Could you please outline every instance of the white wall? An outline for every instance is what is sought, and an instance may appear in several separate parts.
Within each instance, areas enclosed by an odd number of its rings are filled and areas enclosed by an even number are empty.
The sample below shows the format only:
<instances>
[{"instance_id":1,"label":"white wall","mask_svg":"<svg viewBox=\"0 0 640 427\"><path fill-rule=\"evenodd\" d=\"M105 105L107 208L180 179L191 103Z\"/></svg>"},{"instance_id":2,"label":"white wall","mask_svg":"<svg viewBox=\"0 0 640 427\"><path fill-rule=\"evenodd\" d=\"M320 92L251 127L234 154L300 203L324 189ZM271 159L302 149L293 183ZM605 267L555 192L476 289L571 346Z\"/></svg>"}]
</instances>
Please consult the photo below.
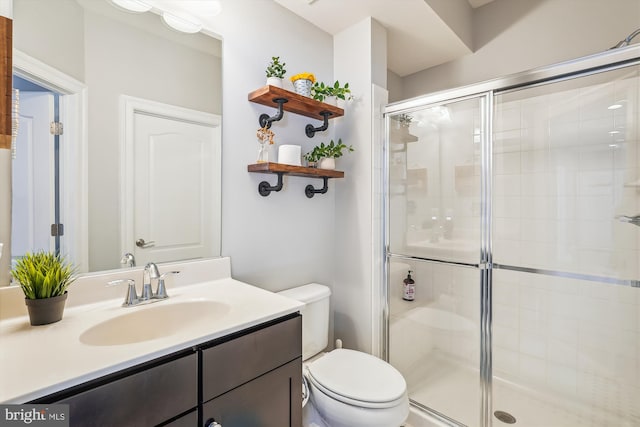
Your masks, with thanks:
<instances>
[{"instance_id":1,"label":"white wall","mask_svg":"<svg viewBox=\"0 0 640 427\"><path fill-rule=\"evenodd\" d=\"M285 176L283 190L263 198L257 191L258 184L264 179L275 185L276 175L251 174L247 172L247 165L256 162L257 152L256 131L259 127L258 118L261 113L275 114L276 109L249 102L247 98L250 92L265 85L265 69L272 56L278 56L286 63L287 77L305 71L314 73L319 80L329 82L333 77L332 63L333 49L331 36L270 1L247 0L226 2L216 32L223 35L223 112L223 155L222 254L231 257L233 277L270 290L279 290L311 282L317 282L331 285L335 267L333 263L335 187L343 184L330 180L328 193L309 199L303 194L306 184L322 185L322 180ZM272 124L276 144L299 144L306 153L315 145L333 138L334 126L310 139L304 133L304 126L309 123L319 126L321 122L285 112L283 120Z\"/></svg>"},{"instance_id":2,"label":"white wall","mask_svg":"<svg viewBox=\"0 0 640 427\"><path fill-rule=\"evenodd\" d=\"M224 18L215 30L224 36L223 155L223 255L232 257L232 272L234 277L270 290L279 290L310 282L319 282L332 286L335 336L343 339L347 347L374 352L372 299L379 292L374 289L375 243L372 230L380 224L373 221L373 210L377 205L374 192L374 154L381 155L381 142L372 145L373 109L372 85L386 86L386 33L380 25L369 18L332 37L271 2L255 1L250 8L237 3L225 5ZM348 81L356 99L345 107L345 117L331 120L329 130L310 139L303 134L304 125L315 121L285 113L283 121L272 124L277 144L301 144L304 153L320 142L340 139L357 150L338 159L338 169L345 171L345 179L329 180L329 192L307 200L302 190L309 182L320 186L322 181L286 176L283 191L262 198L257 192L257 184L264 179L274 184L277 176L246 173L246 165L255 162L257 153L256 129L258 116L264 112L273 114L276 110L247 102L247 94L264 84L264 69L271 56L278 56L286 63L287 76L304 71L313 72L320 81ZM238 18L245 22L241 29L237 24ZM377 108L374 113L381 118L381 109ZM376 102L387 103L379 95ZM260 42L262 36L268 43Z\"/></svg>"},{"instance_id":3,"label":"white wall","mask_svg":"<svg viewBox=\"0 0 640 427\"><path fill-rule=\"evenodd\" d=\"M336 186L336 216L335 227L336 245L333 263L336 267L333 300L336 337L343 339L345 346L370 352L375 351L372 333L375 317L372 312L372 298L380 293L375 286L377 277L375 273L377 252L374 216L375 210L380 204L379 194L374 179L374 166L380 165L374 161L381 156L381 139L373 140L375 116L381 117L380 110L373 107L375 102L386 102L386 95L383 100L374 99L372 85L384 86L386 63L386 32L380 24L368 18L336 35L334 39L334 68L336 77L350 82L355 100L348 105L344 119L336 125L336 136L342 138L346 144L353 144L356 151L340 158L340 168L345 170L345 179Z\"/></svg>"},{"instance_id":4,"label":"white wall","mask_svg":"<svg viewBox=\"0 0 640 427\"><path fill-rule=\"evenodd\" d=\"M636 29L640 21L640 2L636 0L497 0L475 10L474 21L474 53L448 63L415 73L404 78L401 97L393 93L392 99L405 99L440 90L478 82L607 50Z\"/></svg>"},{"instance_id":5,"label":"white wall","mask_svg":"<svg viewBox=\"0 0 640 427\"><path fill-rule=\"evenodd\" d=\"M75 0L41 1L33 0L14 1L13 43L15 48L79 80L84 82L84 40L83 33L84 21L83 10Z\"/></svg>"}]
</instances>

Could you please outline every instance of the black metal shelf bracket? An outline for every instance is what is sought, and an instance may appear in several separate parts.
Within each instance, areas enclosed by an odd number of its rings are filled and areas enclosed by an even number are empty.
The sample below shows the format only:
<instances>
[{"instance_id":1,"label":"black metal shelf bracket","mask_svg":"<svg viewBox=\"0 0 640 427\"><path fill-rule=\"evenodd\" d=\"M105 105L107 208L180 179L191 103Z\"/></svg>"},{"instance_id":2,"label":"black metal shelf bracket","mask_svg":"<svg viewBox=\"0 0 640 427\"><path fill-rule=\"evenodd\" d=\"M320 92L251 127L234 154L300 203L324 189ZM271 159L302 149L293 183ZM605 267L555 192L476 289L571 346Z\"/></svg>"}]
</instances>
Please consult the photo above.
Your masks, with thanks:
<instances>
[{"instance_id":1,"label":"black metal shelf bracket","mask_svg":"<svg viewBox=\"0 0 640 427\"><path fill-rule=\"evenodd\" d=\"M272 122L282 120L284 112L283 107L284 102L285 103L289 101L284 98L274 98L273 100L278 106L278 110L277 114L273 116L269 116L268 114L261 114L259 117L259 123L262 128L266 127L268 130L271 126Z\"/></svg>"},{"instance_id":2,"label":"black metal shelf bracket","mask_svg":"<svg viewBox=\"0 0 640 427\"><path fill-rule=\"evenodd\" d=\"M324 184L322 188L321 189L317 189L313 187L314 186L310 184L305 187L305 195L309 198L313 198L315 194L325 194L328 190L328 177L322 177Z\"/></svg>"},{"instance_id":3,"label":"black metal shelf bracket","mask_svg":"<svg viewBox=\"0 0 640 427\"><path fill-rule=\"evenodd\" d=\"M260 195L264 197L268 196L273 191L278 192L282 190L283 186L283 178L284 172L277 172L278 180L276 186L271 186L270 182L264 181L260 182L258 186L258 191Z\"/></svg>"},{"instance_id":4,"label":"black metal shelf bracket","mask_svg":"<svg viewBox=\"0 0 640 427\"><path fill-rule=\"evenodd\" d=\"M316 132L319 132L324 131L328 129L328 124L329 116L333 115L333 113L329 111L323 111L319 114L324 117L324 122L322 126L317 128L315 128L312 124L308 124L305 128L305 132L306 134L309 138L313 138Z\"/></svg>"}]
</instances>

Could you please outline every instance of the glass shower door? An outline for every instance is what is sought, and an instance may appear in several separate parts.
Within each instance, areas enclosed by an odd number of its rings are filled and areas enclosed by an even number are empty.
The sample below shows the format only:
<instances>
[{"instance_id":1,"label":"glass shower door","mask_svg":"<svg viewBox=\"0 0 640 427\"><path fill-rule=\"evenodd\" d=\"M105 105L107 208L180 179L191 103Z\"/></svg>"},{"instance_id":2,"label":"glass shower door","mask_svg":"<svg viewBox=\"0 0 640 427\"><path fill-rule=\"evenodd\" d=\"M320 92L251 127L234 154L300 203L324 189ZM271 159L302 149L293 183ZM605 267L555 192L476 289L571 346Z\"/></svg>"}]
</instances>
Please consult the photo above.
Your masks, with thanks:
<instances>
[{"instance_id":1,"label":"glass shower door","mask_svg":"<svg viewBox=\"0 0 640 427\"><path fill-rule=\"evenodd\" d=\"M486 132L484 128L487 96L455 100L388 116L389 244L388 252L389 298L389 360L407 379L411 401L444 418L453 413L457 421L469 426L478 425L482 398L479 383L480 352L481 244L481 169ZM404 281L410 272L415 284L415 300L406 300Z\"/></svg>"},{"instance_id":2,"label":"glass shower door","mask_svg":"<svg viewBox=\"0 0 640 427\"><path fill-rule=\"evenodd\" d=\"M495 96L493 223L493 260L497 268L493 274L493 409L514 417L522 427L545 426L640 426L640 227L635 219L640 212L640 151L638 142L640 77L640 66L629 67L508 92ZM494 426L503 424L494 419Z\"/></svg>"}]
</instances>

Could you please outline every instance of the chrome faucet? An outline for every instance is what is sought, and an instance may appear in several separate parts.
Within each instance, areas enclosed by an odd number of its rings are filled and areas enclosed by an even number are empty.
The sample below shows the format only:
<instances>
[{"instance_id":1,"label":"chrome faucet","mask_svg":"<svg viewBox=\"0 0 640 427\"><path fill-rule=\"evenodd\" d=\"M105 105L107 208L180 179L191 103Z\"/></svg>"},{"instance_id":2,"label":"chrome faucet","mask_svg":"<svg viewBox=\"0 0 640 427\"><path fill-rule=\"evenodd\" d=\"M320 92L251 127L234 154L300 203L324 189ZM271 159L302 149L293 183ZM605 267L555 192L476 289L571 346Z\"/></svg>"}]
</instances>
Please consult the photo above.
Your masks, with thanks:
<instances>
[{"instance_id":1,"label":"chrome faucet","mask_svg":"<svg viewBox=\"0 0 640 427\"><path fill-rule=\"evenodd\" d=\"M158 269L155 263L150 262L145 265L143 273L143 278L142 293L140 297L140 301L145 301L150 299L153 297L153 293L151 283L151 279L160 279L160 274Z\"/></svg>"},{"instance_id":2,"label":"chrome faucet","mask_svg":"<svg viewBox=\"0 0 640 427\"><path fill-rule=\"evenodd\" d=\"M122 257L120 261L120 264L127 267L135 267L136 265L135 258L133 254L129 252L126 252Z\"/></svg>"},{"instance_id":3,"label":"chrome faucet","mask_svg":"<svg viewBox=\"0 0 640 427\"><path fill-rule=\"evenodd\" d=\"M165 280L166 276L180 273L180 271L170 271L160 275L158 268L155 263L150 262L146 264L143 273L143 279L142 294L138 297L134 279L121 279L108 282L109 286L125 283L128 284L127 292L122 307L128 307L156 302L160 301L169 297L166 291ZM153 279L158 279L156 292L153 292L151 283Z\"/></svg>"}]
</instances>

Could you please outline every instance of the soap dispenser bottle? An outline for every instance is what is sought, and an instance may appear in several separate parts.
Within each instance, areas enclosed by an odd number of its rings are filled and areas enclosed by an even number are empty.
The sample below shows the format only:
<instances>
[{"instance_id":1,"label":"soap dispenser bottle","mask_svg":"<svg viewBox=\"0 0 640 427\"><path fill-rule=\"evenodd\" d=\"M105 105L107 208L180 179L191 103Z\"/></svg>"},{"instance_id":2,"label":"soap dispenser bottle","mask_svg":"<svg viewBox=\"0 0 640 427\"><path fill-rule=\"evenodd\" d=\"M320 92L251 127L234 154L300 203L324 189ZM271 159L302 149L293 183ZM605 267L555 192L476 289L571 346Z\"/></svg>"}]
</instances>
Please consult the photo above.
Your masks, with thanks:
<instances>
[{"instance_id":1,"label":"soap dispenser bottle","mask_svg":"<svg viewBox=\"0 0 640 427\"><path fill-rule=\"evenodd\" d=\"M415 297L415 282L412 278L411 275L412 271L410 270L409 269L407 277L404 279L403 284L404 282L403 289L403 300L410 301L414 301Z\"/></svg>"}]
</instances>

